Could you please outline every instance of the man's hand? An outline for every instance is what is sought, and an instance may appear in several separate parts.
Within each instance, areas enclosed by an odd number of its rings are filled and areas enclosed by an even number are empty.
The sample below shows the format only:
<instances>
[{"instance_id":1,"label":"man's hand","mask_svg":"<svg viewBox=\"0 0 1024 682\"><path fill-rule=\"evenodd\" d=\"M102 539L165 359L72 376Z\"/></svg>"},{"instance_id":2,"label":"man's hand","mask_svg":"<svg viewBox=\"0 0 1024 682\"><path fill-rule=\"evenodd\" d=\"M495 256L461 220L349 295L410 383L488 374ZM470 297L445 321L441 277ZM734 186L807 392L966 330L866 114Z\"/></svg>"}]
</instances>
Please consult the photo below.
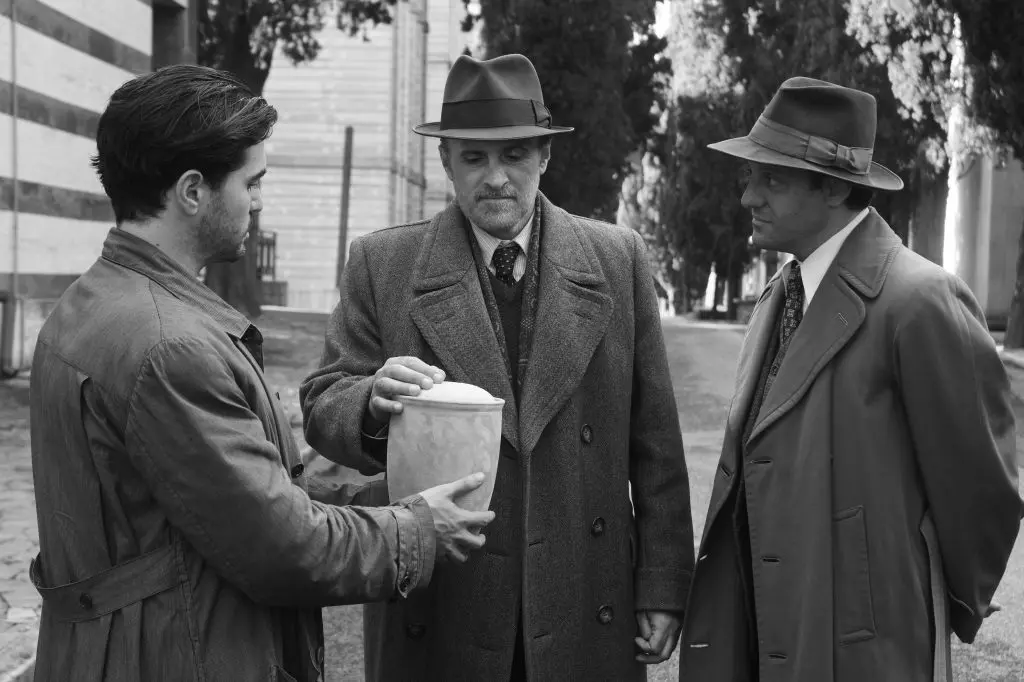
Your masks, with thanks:
<instances>
[{"instance_id":1,"label":"man's hand","mask_svg":"<svg viewBox=\"0 0 1024 682\"><path fill-rule=\"evenodd\" d=\"M434 384L444 381L445 376L442 370L414 357L394 357L388 359L385 363L375 374L368 406L368 416L371 421L367 426L383 427L392 415L402 412L402 404L394 399L401 395L418 395L421 390L430 389Z\"/></svg>"},{"instance_id":2,"label":"man's hand","mask_svg":"<svg viewBox=\"0 0 1024 682\"><path fill-rule=\"evenodd\" d=\"M459 563L466 562L469 551L483 547L486 537L478 531L496 517L493 511L474 512L463 509L454 502L457 498L479 487L484 479L484 474L477 473L447 484L428 489L420 494L426 501L432 512L437 542L437 560L451 559Z\"/></svg>"},{"instance_id":3,"label":"man's hand","mask_svg":"<svg viewBox=\"0 0 1024 682\"><path fill-rule=\"evenodd\" d=\"M668 660L675 648L678 642L682 621L681 614L677 612L648 610L636 612L640 635L635 638L635 642L640 652L636 657L638 661L647 664L657 664Z\"/></svg>"}]
</instances>

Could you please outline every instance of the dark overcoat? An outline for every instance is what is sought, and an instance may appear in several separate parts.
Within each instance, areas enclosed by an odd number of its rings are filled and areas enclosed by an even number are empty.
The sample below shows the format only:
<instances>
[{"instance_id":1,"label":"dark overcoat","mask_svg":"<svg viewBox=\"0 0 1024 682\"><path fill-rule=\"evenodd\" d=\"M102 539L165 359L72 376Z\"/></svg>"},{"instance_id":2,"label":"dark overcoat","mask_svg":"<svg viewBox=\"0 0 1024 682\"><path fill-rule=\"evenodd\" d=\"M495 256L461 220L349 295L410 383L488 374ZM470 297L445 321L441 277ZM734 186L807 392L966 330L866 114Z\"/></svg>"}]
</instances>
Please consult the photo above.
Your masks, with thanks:
<instances>
[{"instance_id":1,"label":"dark overcoat","mask_svg":"<svg viewBox=\"0 0 1024 682\"><path fill-rule=\"evenodd\" d=\"M367 681L375 682L508 680L520 606L522 610L527 668L532 682L644 680L644 668L634 660L635 609L683 609L692 567L693 542L686 467L654 288L640 237L630 230L573 216L542 199L538 308L532 348L517 407L494 328L491 324L464 217L455 204L428 221L378 231L353 241L340 303L329 320L323 366L303 384L301 392L307 441L324 456L372 475L385 470L385 453L367 452L360 428L375 371L391 356L415 356L443 368L450 380L473 383L504 399L502 452L491 506L497 517L486 530L487 545L464 565L439 565L428 590L364 610Z\"/></svg>"},{"instance_id":2,"label":"dark overcoat","mask_svg":"<svg viewBox=\"0 0 1024 682\"><path fill-rule=\"evenodd\" d=\"M754 310L739 359L737 381L688 607L681 650L680 680L747 681L744 620L730 507L724 505L742 470L746 487L759 650L758 666L761 682L927 682L945 678L950 628L965 642L971 642L985 617L1017 536L1022 508L1017 485L1014 420L1007 377L979 305L963 282L907 248L875 210L852 232L828 270L795 333L777 377L758 414L745 453L739 442L768 343L784 298L782 278L773 277Z\"/></svg>"}]
</instances>

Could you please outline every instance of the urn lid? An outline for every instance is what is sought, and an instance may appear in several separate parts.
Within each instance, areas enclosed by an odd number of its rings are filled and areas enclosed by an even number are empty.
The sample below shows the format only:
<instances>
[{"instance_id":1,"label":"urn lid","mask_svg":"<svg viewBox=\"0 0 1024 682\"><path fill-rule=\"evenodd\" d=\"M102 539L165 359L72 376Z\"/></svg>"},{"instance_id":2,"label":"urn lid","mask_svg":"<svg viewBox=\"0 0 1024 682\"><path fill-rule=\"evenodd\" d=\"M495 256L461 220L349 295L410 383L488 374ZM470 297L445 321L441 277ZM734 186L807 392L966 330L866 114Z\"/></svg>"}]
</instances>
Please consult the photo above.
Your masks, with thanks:
<instances>
[{"instance_id":1,"label":"urn lid","mask_svg":"<svg viewBox=\"0 0 1024 682\"><path fill-rule=\"evenodd\" d=\"M439 403L455 405L469 405L492 406L505 403L502 399L494 397L486 390L472 384L446 381L434 385L429 389L423 390L416 396L399 396L400 402L424 403Z\"/></svg>"}]
</instances>

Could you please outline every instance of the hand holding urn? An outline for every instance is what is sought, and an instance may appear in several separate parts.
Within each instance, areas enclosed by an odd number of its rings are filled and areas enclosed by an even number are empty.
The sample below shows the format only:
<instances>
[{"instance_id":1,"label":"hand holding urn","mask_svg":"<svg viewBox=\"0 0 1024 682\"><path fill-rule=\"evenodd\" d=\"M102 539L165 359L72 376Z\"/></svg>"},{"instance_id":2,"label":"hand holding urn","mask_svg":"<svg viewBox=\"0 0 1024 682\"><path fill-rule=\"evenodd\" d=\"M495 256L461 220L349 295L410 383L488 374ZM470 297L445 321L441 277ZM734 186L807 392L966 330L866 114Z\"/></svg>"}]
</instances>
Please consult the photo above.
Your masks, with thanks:
<instances>
[{"instance_id":1,"label":"hand holding urn","mask_svg":"<svg viewBox=\"0 0 1024 682\"><path fill-rule=\"evenodd\" d=\"M445 375L442 370L415 357L392 357L375 373L364 426L365 431L374 431L384 426L391 415L400 413L403 408L397 397L404 396L416 396L423 390L429 390L436 384L444 381Z\"/></svg>"},{"instance_id":2,"label":"hand holding urn","mask_svg":"<svg viewBox=\"0 0 1024 682\"><path fill-rule=\"evenodd\" d=\"M494 511L468 511L456 504L456 499L478 488L485 480L484 474L476 473L453 482L434 487L420 493L430 507L435 526L437 549L437 560L450 559L460 563L466 561L469 552L484 546L485 536L478 531L494 519Z\"/></svg>"}]
</instances>

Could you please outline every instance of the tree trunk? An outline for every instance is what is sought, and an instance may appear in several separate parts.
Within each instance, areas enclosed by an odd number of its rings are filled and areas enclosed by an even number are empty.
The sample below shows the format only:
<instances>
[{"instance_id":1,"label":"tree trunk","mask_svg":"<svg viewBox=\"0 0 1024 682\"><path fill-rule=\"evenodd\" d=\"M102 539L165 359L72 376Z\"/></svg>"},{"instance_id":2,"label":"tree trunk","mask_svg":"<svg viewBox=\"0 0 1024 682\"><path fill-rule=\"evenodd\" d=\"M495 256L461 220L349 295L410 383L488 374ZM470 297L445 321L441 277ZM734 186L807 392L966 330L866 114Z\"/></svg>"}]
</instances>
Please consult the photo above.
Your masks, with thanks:
<instances>
[{"instance_id":1,"label":"tree trunk","mask_svg":"<svg viewBox=\"0 0 1024 682\"><path fill-rule=\"evenodd\" d=\"M672 304L675 315L683 315L690 312L690 293L687 281L686 271L687 267L685 261L680 268L672 271L673 282L673 295Z\"/></svg>"},{"instance_id":2,"label":"tree trunk","mask_svg":"<svg viewBox=\"0 0 1024 682\"><path fill-rule=\"evenodd\" d=\"M227 303L251 319L257 319L261 314L261 283L257 274L259 222L258 215L254 215L250 227L245 257L233 263L211 263L206 270L205 283ZM254 62L249 43L251 31L245 11L240 11L234 15L229 39L222 47L223 51L219 63L210 65L233 73L239 78L255 93L261 94L270 69L261 69Z\"/></svg>"},{"instance_id":3,"label":"tree trunk","mask_svg":"<svg viewBox=\"0 0 1024 682\"><path fill-rule=\"evenodd\" d=\"M733 260L730 259L726 278L728 299L726 303L726 319L733 321L737 319L737 307L736 303L740 296L743 271L743 268L737 267Z\"/></svg>"},{"instance_id":4,"label":"tree trunk","mask_svg":"<svg viewBox=\"0 0 1024 682\"><path fill-rule=\"evenodd\" d=\"M1004 347L1008 349L1015 349L1024 347L1024 229L1021 229L1018 247L1018 255L1016 269L1016 280L1008 317L1004 341Z\"/></svg>"},{"instance_id":5,"label":"tree trunk","mask_svg":"<svg viewBox=\"0 0 1024 682\"><path fill-rule=\"evenodd\" d=\"M937 264L942 265L944 241L944 231L946 204L948 193L948 180L945 174L939 174L933 178L920 178L910 229L910 242L914 251Z\"/></svg>"}]
</instances>

